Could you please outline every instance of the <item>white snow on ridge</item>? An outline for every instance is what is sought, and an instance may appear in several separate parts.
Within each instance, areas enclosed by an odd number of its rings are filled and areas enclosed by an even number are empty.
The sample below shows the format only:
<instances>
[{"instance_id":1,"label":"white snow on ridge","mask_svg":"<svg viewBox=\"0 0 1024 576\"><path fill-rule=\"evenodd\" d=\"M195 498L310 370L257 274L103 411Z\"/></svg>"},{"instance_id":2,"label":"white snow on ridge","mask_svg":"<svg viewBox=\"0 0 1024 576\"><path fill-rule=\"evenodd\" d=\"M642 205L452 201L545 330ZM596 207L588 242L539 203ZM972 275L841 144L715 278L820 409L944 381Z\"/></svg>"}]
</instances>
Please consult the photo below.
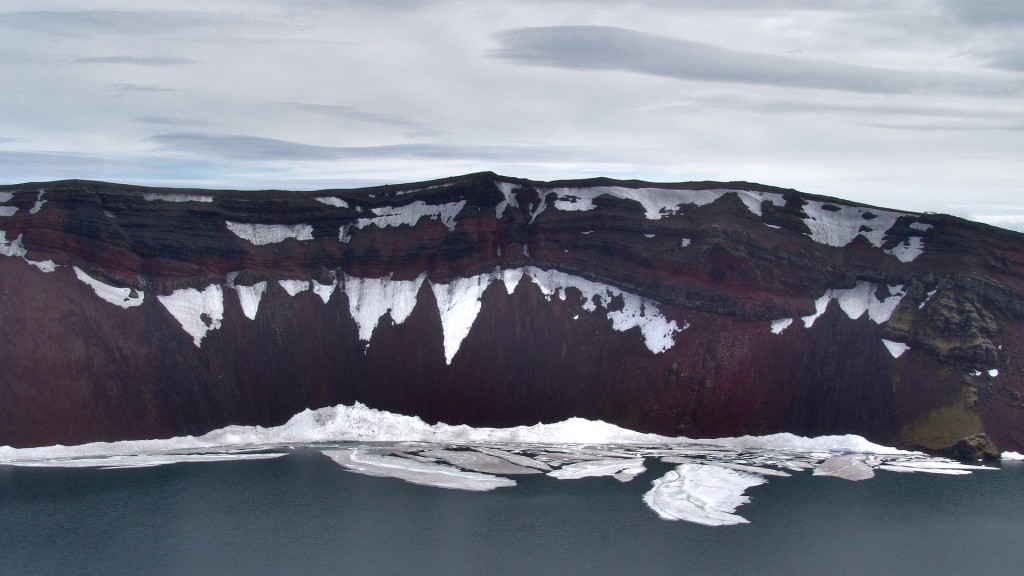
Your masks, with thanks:
<instances>
[{"instance_id":1,"label":"white snow on ridge","mask_svg":"<svg viewBox=\"0 0 1024 576\"><path fill-rule=\"evenodd\" d=\"M0 230L0 255L11 257L19 257L29 264L34 266L44 273L50 273L55 271L58 267L52 260L48 260L40 262L31 260L27 258L27 251L23 245L23 235L21 234L13 240L8 241L6 237L6 231Z\"/></svg>"},{"instance_id":2,"label":"white snow on ridge","mask_svg":"<svg viewBox=\"0 0 1024 576\"><path fill-rule=\"evenodd\" d=\"M331 206L339 208L349 208L349 204L342 199L334 197L316 197L315 200L321 203Z\"/></svg>"},{"instance_id":3,"label":"white snow on ridge","mask_svg":"<svg viewBox=\"0 0 1024 576\"><path fill-rule=\"evenodd\" d=\"M212 196L202 195L176 194L158 193L142 193L144 201L161 201L182 203L189 202L211 203L215 200Z\"/></svg>"},{"instance_id":4,"label":"white snow on ridge","mask_svg":"<svg viewBox=\"0 0 1024 576\"><path fill-rule=\"evenodd\" d=\"M496 218L498 219L502 218L506 207L511 206L517 208L519 207L518 201L514 193L514 189L519 187L518 185L505 182L495 182L496 185L499 191L503 194L504 198L496 207Z\"/></svg>"},{"instance_id":5,"label":"white snow on ridge","mask_svg":"<svg viewBox=\"0 0 1024 576\"><path fill-rule=\"evenodd\" d=\"M201 347L201 343L207 332L221 327L224 309L223 304L223 293L220 285L212 284L201 292L193 288L188 288L177 290L168 295L158 295L157 299L179 323L186 332L193 337L193 341L196 347Z\"/></svg>"},{"instance_id":6,"label":"white snow on ridge","mask_svg":"<svg viewBox=\"0 0 1024 576\"><path fill-rule=\"evenodd\" d=\"M419 289L426 277L425 273L413 280L392 280L390 276L382 278L360 278L344 275L344 288L349 301L350 314L358 326L360 340L369 343L380 318L389 313L395 325L402 324L412 312L416 305Z\"/></svg>"},{"instance_id":7,"label":"white snow on ridge","mask_svg":"<svg viewBox=\"0 0 1024 576\"><path fill-rule=\"evenodd\" d=\"M238 295L241 307L244 315L251 320L255 320L261 299L267 288L268 284L265 280L251 286L232 285Z\"/></svg>"},{"instance_id":8,"label":"white snow on ridge","mask_svg":"<svg viewBox=\"0 0 1024 576\"><path fill-rule=\"evenodd\" d=\"M226 221L227 228L237 236L257 246L261 246L281 242L291 238L301 241L313 241L313 226L306 224L287 225L283 224L255 224Z\"/></svg>"},{"instance_id":9,"label":"white snow on ridge","mask_svg":"<svg viewBox=\"0 0 1024 576\"><path fill-rule=\"evenodd\" d=\"M89 276L78 267L72 267L78 279L92 288L96 295L105 301L125 309L141 305L144 301L144 293L127 287L121 287L111 286L104 283ZM133 291L139 295L132 296Z\"/></svg>"},{"instance_id":10,"label":"white snow on ridge","mask_svg":"<svg viewBox=\"0 0 1024 576\"><path fill-rule=\"evenodd\" d=\"M781 319L775 320L771 322L771 332L776 335L780 334L793 323L793 318L785 318Z\"/></svg>"},{"instance_id":11,"label":"white snow on ridge","mask_svg":"<svg viewBox=\"0 0 1024 576\"><path fill-rule=\"evenodd\" d=\"M883 243L885 234L895 223L898 218L908 214L858 207L844 206L815 201L808 201L803 210L808 217L803 220L811 231L810 237L817 242L836 247L846 246L858 235L863 235L873 246L880 247ZM826 205L833 206L839 210L829 210L822 207ZM873 214L874 218L864 218L868 213ZM871 229L862 231L861 226Z\"/></svg>"},{"instance_id":12,"label":"white snow on ridge","mask_svg":"<svg viewBox=\"0 0 1024 576\"><path fill-rule=\"evenodd\" d=\"M288 293L288 295L293 297L302 292L304 292L310 289L310 282L302 280L278 280L279 285Z\"/></svg>"},{"instance_id":13,"label":"white snow on ridge","mask_svg":"<svg viewBox=\"0 0 1024 576\"><path fill-rule=\"evenodd\" d=\"M449 231L453 231L456 224L455 219L467 202L463 200L458 202L442 204L428 204L422 201L416 201L410 204L401 206L387 206L371 209L375 217L358 219L355 225L359 230L374 224L379 228L406 226L414 226L418 223L419 219L424 217L441 221Z\"/></svg>"},{"instance_id":14,"label":"white snow on ridge","mask_svg":"<svg viewBox=\"0 0 1024 576\"><path fill-rule=\"evenodd\" d=\"M882 339L882 342L891 355L895 358L898 358L911 348L908 344Z\"/></svg>"},{"instance_id":15,"label":"white snow on ridge","mask_svg":"<svg viewBox=\"0 0 1024 576\"><path fill-rule=\"evenodd\" d=\"M732 513L740 506L749 502L749 497L742 495L746 489L766 482L764 476L721 467L698 464L681 464L661 478L654 481L652 489L644 494L643 501L664 520L683 520L711 526L720 526L747 523L747 519Z\"/></svg>"},{"instance_id":16,"label":"white snow on ridge","mask_svg":"<svg viewBox=\"0 0 1024 576\"><path fill-rule=\"evenodd\" d=\"M33 215L38 213L47 202L47 200L44 200L43 197L45 193L45 190L39 190L37 196L36 200L33 205L29 212L29 213Z\"/></svg>"},{"instance_id":17,"label":"white snow on ridge","mask_svg":"<svg viewBox=\"0 0 1024 576\"><path fill-rule=\"evenodd\" d=\"M327 284L320 284L315 278L312 282L312 288L314 293L320 297L325 304L327 304L338 285L337 280L335 280Z\"/></svg>"},{"instance_id":18,"label":"white snow on ridge","mask_svg":"<svg viewBox=\"0 0 1024 576\"><path fill-rule=\"evenodd\" d=\"M821 297L815 301L816 313L802 318L805 328L810 328L813 324L827 309L829 302L834 299L839 303L841 309L850 319L857 320L867 311L869 319L877 324L881 324L889 320L892 314L906 293L903 285L889 286L888 290L890 295L883 300L879 300L876 296L877 286L871 283L860 281L853 288L845 289L830 289Z\"/></svg>"},{"instance_id":19,"label":"white snow on ridge","mask_svg":"<svg viewBox=\"0 0 1024 576\"><path fill-rule=\"evenodd\" d=\"M448 284L438 284L432 283L431 287L437 303L441 318L446 364L450 365L462 342L468 334L481 308L480 298L493 279L494 274L481 274L473 277L456 279Z\"/></svg>"},{"instance_id":20,"label":"white snow on ridge","mask_svg":"<svg viewBox=\"0 0 1024 576\"><path fill-rule=\"evenodd\" d=\"M604 195L637 202L644 208L646 219L654 220L676 213L680 206L684 204L699 207L710 204L726 194L734 193L753 214L762 215L761 206L763 201L768 201L778 206L784 206L785 202L781 194L725 189L697 190L682 190L662 188L630 188L615 186L599 186L583 188L553 188L542 192L554 192L557 196L553 207L565 211L589 211L595 207L593 200Z\"/></svg>"},{"instance_id":21,"label":"white snow on ridge","mask_svg":"<svg viewBox=\"0 0 1024 576\"><path fill-rule=\"evenodd\" d=\"M663 352L674 346L674 335L681 330L675 320L669 321L662 315L654 302L634 294L624 292L614 287L555 270L544 270L533 267L526 267L526 274L531 277L544 294L549 297L556 293L564 300L566 288L574 288L582 294L584 311L594 312L598 304L607 309L610 305L613 298L620 297L624 304L622 309L606 313L612 321L612 328L618 331L625 331L635 327L639 329L644 337L647 348L656 354Z\"/></svg>"}]
</instances>

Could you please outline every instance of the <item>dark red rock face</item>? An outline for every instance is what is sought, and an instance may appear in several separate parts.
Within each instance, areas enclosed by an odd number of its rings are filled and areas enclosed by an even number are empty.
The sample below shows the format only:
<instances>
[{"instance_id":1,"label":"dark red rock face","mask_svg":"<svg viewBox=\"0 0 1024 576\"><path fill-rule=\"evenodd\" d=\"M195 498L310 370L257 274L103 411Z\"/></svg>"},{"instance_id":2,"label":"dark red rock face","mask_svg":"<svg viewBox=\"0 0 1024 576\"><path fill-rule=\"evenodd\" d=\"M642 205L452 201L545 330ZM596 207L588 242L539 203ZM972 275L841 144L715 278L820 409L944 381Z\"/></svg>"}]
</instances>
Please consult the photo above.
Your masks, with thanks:
<instances>
[{"instance_id":1,"label":"dark red rock face","mask_svg":"<svg viewBox=\"0 0 1024 576\"><path fill-rule=\"evenodd\" d=\"M433 421L504 427L581 416L644 431L697 437L788 432L804 435L856 433L885 444L940 450L983 432L1002 450L1024 447L1024 298L1024 236L946 216L901 213L745 183L651 184L602 180L544 183L481 174L423 184L303 193L148 189L77 181L0 187L0 360L0 445L23 446L195 434L230 424L279 424L302 409L356 402Z\"/></svg>"}]
</instances>

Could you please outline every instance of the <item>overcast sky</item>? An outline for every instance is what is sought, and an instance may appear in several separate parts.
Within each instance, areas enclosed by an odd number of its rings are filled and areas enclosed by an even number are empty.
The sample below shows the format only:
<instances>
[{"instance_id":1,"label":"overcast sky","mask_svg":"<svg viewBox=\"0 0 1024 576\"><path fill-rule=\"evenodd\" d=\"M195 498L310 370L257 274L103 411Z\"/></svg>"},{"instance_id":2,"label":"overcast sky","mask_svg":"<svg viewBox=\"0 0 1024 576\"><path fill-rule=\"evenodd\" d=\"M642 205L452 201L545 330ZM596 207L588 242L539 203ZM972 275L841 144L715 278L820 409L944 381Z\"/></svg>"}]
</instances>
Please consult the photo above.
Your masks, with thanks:
<instances>
[{"instance_id":1,"label":"overcast sky","mask_svg":"<svg viewBox=\"0 0 1024 576\"><path fill-rule=\"evenodd\" d=\"M413 181L487 170L521 178L549 179L603 176L661 181L747 180L908 210L945 212L1024 229L1024 3L1020 0L706 0L449 0L212 0L171 2L4 0L0 19L0 183L81 178L156 185L305 189Z\"/></svg>"}]
</instances>

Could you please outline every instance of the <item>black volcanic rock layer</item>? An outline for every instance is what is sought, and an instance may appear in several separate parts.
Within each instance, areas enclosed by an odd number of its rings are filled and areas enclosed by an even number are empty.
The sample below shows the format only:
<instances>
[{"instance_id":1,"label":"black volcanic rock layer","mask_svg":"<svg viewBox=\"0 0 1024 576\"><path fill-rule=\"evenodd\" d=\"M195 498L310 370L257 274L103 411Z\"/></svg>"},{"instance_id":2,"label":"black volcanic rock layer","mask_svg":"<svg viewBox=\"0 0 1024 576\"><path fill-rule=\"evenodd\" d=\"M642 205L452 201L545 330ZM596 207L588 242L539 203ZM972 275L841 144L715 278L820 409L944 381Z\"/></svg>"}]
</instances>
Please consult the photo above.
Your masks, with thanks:
<instances>
[{"instance_id":1,"label":"black volcanic rock layer","mask_svg":"<svg viewBox=\"0 0 1024 576\"><path fill-rule=\"evenodd\" d=\"M310 192L158 189L79 181L0 186L0 360L0 445L22 446L194 434L229 424L279 424L303 408L355 402L436 421L505 427L582 416L649 432L696 437L791 432L803 435L858 433L880 443L938 451L959 446L1020 450L1024 444L1024 235L941 215L904 213L749 183L656 184L602 179L544 183L485 174L408 185Z\"/></svg>"}]
</instances>

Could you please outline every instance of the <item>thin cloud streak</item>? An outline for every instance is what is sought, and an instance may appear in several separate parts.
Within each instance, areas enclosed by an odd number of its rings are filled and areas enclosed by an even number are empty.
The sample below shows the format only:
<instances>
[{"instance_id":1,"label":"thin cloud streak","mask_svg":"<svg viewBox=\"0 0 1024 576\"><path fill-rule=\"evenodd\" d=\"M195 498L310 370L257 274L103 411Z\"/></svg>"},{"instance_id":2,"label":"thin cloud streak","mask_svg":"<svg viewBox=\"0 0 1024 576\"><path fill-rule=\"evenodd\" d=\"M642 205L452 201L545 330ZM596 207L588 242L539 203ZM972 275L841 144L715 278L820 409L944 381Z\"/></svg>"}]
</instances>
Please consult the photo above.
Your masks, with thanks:
<instances>
[{"instance_id":1,"label":"thin cloud streak","mask_svg":"<svg viewBox=\"0 0 1024 576\"><path fill-rule=\"evenodd\" d=\"M1024 82L959 74L930 74L736 50L703 43L612 27L588 26L560 26L512 29L496 34L500 47L491 54L495 57L515 63L581 70L600 70L621 71L686 80L734 83L886 94L933 93L956 93L1002 95L1017 93L1024 89Z\"/></svg>"},{"instance_id":2,"label":"thin cloud streak","mask_svg":"<svg viewBox=\"0 0 1024 576\"><path fill-rule=\"evenodd\" d=\"M120 64L157 67L189 65L199 63L199 61L194 59L179 57L151 57L129 56L115 56L89 57L76 59L73 63L78 64Z\"/></svg>"}]
</instances>

